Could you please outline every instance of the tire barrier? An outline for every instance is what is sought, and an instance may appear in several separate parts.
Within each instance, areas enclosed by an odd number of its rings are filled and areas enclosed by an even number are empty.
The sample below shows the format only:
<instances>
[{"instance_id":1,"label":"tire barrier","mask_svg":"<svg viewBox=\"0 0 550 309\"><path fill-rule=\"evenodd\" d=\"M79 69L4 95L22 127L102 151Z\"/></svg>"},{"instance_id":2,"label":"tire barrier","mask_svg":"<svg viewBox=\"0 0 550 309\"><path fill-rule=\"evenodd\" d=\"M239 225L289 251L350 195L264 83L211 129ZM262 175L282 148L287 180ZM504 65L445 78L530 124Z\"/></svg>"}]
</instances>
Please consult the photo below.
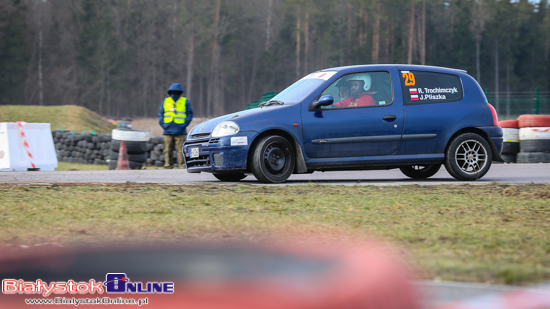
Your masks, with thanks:
<instances>
[{"instance_id":1,"label":"tire barrier","mask_svg":"<svg viewBox=\"0 0 550 309\"><path fill-rule=\"evenodd\" d=\"M129 154L141 154L146 153L147 149L147 142L125 141L127 152ZM118 153L119 151L120 145L120 141L118 140L113 140L111 143L111 151Z\"/></svg>"},{"instance_id":2,"label":"tire barrier","mask_svg":"<svg viewBox=\"0 0 550 309\"><path fill-rule=\"evenodd\" d=\"M140 169L146 166L163 167L165 159L164 146L164 140L163 136L154 137L144 140L144 131L127 129L116 129L110 134L83 134L60 130L52 131L52 135L57 158L59 162L63 162L102 165L108 165L110 169L115 169L121 140L113 137L132 139L125 142L131 169ZM174 150L173 157L177 160L177 154Z\"/></svg>"},{"instance_id":3,"label":"tire barrier","mask_svg":"<svg viewBox=\"0 0 550 309\"><path fill-rule=\"evenodd\" d=\"M550 115L520 115L517 120L505 120L499 122L499 126L502 127L504 144L501 156L505 162L512 163L512 162L523 163L550 163Z\"/></svg>"},{"instance_id":4,"label":"tire barrier","mask_svg":"<svg viewBox=\"0 0 550 309\"><path fill-rule=\"evenodd\" d=\"M538 152L521 152L517 154L517 163L550 163L550 153Z\"/></svg>"},{"instance_id":5,"label":"tire barrier","mask_svg":"<svg viewBox=\"0 0 550 309\"><path fill-rule=\"evenodd\" d=\"M504 120L499 122L499 126L501 126L503 131L503 148L501 154L501 158L507 163L516 163L516 156L519 151L519 137L518 120Z\"/></svg>"},{"instance_id":6,"label":"tire barrier","mask_svg":"<svg viewBox=\"0 0 550 309\"><path fill-rule=\"evenodd\" d=\"M519 129L520 147L520 152L517 157L517 163L550 163L550 127L546 126L544 127L522 127ZM546 118L537 117L532 121L526 123L535 124L549 124L545 122ZM537 116L535 115L527 115L530 116Z\"/></svg>"},{"instance_id":7,"label":"tire barrier","mask_svg":"<svg viewBox=\"0 0 550 309\"><path fill-rule=\"evenodd\" d=\"M515 154L509 154L503 153L502 152L501 157L504 161L504 162L509 163L516 163L517 159L517 153Z\"/></svg>"},{"instance_id":8,"label":"tire barrier","mask_svg":"<svg viewBox=\"0 0 550 309\"><path fill-rule=\"evenodd\" d=\"M550 140L550 127L525 127L519 129L519 138L521 141L528 140Z\"/></svg>"},{"instance_id":9,"label":"tire barrier","mask_svg":"<svg viewBox=\"0 0 550 309\"><path fill-rule=\"evenodd\" d=\"M54 140L54 145L58 161L63 162L104 165L108 164L107 163L111 141L111 136L101 134L97 135L93 134L81 134L64 131L52 131L52 136Z\"/></svg>"},{"instance_id":10,"label":"tire barrier","mask_svg":"<svg viewBox=\"0 0 550 309\"><path fill-rule=\"evenodd\" d=\"M129 129L123 128L119 128L117 129L113 129L112 132L112 136L113 140L126 141L144 142L148 142L150 140L150 136L149 132L140 130Z\"/></svg>"},{"instance_id":11,"label":"tire barrier","mask_svg":"<svg viewBox=\"0 0 550 309\"><path fill-rule=\"evenodd\" d=\"M504 142L503 145L502 153L505 154L517 154L519 151L520 153L520 147L519 142Z\"/></svg>"},{"instance_id":12,"label":"tire barrier","mask_svg":"<svg viewBox=\"0 0 550 309\"><path fill-rule=\"evenodd\" d=\"M499 121L499 126L504 129L505 128L513 128L518 129L519 127L519 121L517 120L501 120L503 121Z\"/></svg>"},{"instance_id":13,"label":"tire barrier","mask_svg":"<svg viewBox=\"0 0 550 309\"><path fill-rule=\"evenodd\" d=\"M112 129L112 135L111 150L110 154L109 169L124 169L117 165L120 149L122 149L121 144L123 144L126 152L124 155L128 160L128 165L126 161L127 160L121 161L125 168L136 169L141 169L148 157L147 148L147 144L150 139L149 132L138 130L118 128L120 129Z\"/></svg>"},{"instance_id":14,"label":"tire barrier","mask_svg":"<svg viewBox=\"0 0 550 309\"><path fill-rule=\"evenodd\" d=\"M528 127L550 127L550 115L519 115L518 120L519 128Z\"/></svg>"},{"instance_id":15,"label":"tire barrier","mask_svg":"<svg viewBox=\"0 0 550 309\"><path fill-rule=\"evenodd\" d=\"M549 140L545 140L539 139L541 140L525 140L520 143L520 152L550 152L550 144Z\"/></svg>"}]
</instances>

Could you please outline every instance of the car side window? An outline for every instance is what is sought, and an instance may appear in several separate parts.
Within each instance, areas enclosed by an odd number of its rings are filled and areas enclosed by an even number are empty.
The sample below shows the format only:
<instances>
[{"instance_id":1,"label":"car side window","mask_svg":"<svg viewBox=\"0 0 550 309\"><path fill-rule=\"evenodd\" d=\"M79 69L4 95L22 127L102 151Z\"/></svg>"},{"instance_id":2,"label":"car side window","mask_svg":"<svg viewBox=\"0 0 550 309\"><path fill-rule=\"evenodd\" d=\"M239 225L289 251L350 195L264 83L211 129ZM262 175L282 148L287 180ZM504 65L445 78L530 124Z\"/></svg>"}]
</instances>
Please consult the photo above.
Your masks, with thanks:
<instances>
[{"instance_id":1,"label":"car side window","mask_svg":"<svg viewBox=\"0 0 550 309\"><path fill-rule=\"evenodd\" d=\"M349 74L340 78L330 85L321 95L330 95L335 99L332 105L322 108L329 109L354 108L362 107L391 105L393 101L391 77L388 72L362 72L360 73Z\"/></svg>"},{"instance_id":2,"label":"car side window","mask_svg":"<svg viewBox=\"0 0 550 309\"><path fill-rule=\"evenodd\" d=\"M454 102L462 100L463 96L463 92L461 80L458 76L452 74L418 71L402 71L400 73L400 79L402 84L404 100L405 104L422 104L437 103Z\"/></svg>"}]
</instances>

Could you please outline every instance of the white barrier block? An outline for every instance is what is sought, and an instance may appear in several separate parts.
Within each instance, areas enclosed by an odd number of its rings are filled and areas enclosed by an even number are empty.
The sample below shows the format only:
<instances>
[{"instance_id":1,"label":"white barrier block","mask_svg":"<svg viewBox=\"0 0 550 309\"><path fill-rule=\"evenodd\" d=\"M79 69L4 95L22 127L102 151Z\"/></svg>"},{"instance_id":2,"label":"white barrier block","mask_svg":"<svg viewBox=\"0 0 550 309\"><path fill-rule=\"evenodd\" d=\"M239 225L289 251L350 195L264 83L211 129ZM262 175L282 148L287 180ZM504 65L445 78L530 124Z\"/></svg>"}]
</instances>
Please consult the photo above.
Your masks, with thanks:
<instances>
[{"instance_id":1,"label":"white barrier block","mask_svg":"<svg viewBox=\"0 0 550 309\"><path fill-rule=\"evenodd\" d=\"M29 169L36 169L44 171L53 171L58 167L58 163L53 140L51 132L50 123L24 123L21 125L18 123L0 123L0 171L26 171Z\"/></svg>"}]
</instances>

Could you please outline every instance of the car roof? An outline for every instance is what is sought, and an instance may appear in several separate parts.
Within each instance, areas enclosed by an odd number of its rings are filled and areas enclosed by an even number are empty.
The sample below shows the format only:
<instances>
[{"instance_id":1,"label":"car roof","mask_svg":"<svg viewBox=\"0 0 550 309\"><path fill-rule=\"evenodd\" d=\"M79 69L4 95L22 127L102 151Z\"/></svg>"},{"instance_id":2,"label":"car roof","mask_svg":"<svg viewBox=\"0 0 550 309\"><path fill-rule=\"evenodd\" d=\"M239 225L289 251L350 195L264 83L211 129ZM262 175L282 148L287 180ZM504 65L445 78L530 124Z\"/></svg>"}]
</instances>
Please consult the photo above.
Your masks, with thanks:
<instances>
[{"instance_id":1,"label":"car roof","mask_svg":"<svg viewBox=\"0 0 550 309\"><path fill-rule=\"evenodd\" d=\"M468 72L464 70L451 68L434 66L421 65L401 64L373 64L369 65L358 65L329 68L320 71L344 71L348 72L366 70L384 70L390 67L396 68L399 70L425 70L434 72L447 73L464 73Z\"/></svg>"}]
</instances>

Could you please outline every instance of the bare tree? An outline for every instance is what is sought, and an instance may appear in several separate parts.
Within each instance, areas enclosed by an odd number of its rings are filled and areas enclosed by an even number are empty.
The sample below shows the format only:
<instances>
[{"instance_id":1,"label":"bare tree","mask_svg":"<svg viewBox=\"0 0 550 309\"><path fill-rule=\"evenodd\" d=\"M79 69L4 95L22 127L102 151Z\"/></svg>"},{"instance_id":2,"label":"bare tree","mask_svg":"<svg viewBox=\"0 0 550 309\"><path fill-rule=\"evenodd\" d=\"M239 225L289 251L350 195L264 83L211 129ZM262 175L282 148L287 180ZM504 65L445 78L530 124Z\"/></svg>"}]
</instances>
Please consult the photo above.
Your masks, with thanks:
<instances>
[{"instance_id":1,"label":"bare tree","mask_svg":"<svg viewBox=\"0 0 550 309\"><path fill-rule=\"evenodd\" d=\"M375 7L375 18L373 26L373 39L372 58L372 62L375 64L379 63L380 49L380 34L379 36L380 30L380 5L377 3Z\"/></svg>"},{"instance_id":2,"label":"bare tree","mask_svg":"<svg viewBox=\"0 0 550 309\"><path fill-rule=\"evenodd\" d=\"M490 18L488 5L482 0L475 0L473 3L472 9L470 29L473 35L476 47L476 78L479 83L481 81L480 74L480 45L485 26L486 21Z\"/></svg>"},{"instance_id":3,"label":"bare tree","mask_svg":"<svg viewBox=\"0 0 550 309\"><path fill-rule=\"evenodd\" d=\"M414 24L415 18L415 0L411 0L410 15L409 33L408 42L408 50L407 63L412 65L413 48L414 39L413 41L414 34L414 28L415 22Z\"/></svg>"},{"instance_id":4,"label":"bare tree","mask_svg":"<svg viewBox=\"0 0 550 309\"><path fill-rule=\"evenodd\" d=\"M296 17L297 18L296 31L296 78L299 78L301 75L300 64L301 50L300 52L301 44L301 7L302 6L298 5Z\"/></svg>"},{"instance_id":5,"label":"bare tree","mask_svg":"<svg viewBox=\"0 0 550 309\"><path fill-rule=\"evenodd\" d=\"M420 57L420 61L421 65L425 65L426 63L426 11L426 0L422 0L422 5L421 30L420 35L421 33L421 42Z\"/></svg>"},{"instance_id":6,"label":"bare tree","mask_svg":"<svg viewBox=\"0 0 550 309\"><path fill-rule=\"evenodd\" d=\"M308 65L309 61L309 23L310 9L309 0L306 0L305 7L305 15L304 36L304 70L305 74L309 73L309 69Z\"/></svg>"}]
</instances>

